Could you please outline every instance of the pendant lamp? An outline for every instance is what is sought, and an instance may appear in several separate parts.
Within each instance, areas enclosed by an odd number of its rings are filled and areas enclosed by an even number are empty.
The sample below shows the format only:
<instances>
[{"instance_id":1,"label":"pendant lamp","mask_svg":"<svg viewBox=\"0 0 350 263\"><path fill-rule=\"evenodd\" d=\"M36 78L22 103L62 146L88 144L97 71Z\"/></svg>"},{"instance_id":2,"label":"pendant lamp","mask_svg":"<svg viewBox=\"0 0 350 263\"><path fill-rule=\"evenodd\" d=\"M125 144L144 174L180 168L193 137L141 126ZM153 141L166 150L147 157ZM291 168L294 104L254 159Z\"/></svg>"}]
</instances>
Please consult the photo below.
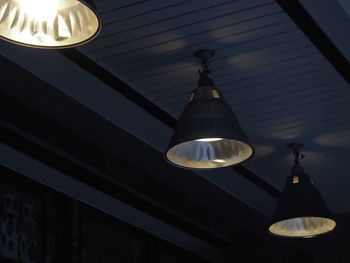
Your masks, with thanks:
<instances>
[{"instance_id":1,"label":"pendant lamp","mask_svg":"<svg viewBox=\"0 0 350 263\"><path fill-rule=\"evenodd\" d=\"M55 49L73 47L88 42L97 36L100 31L101 25L100 19L95 11L93 3L89 0L0 0L0 38L18 44L31 47L50 49Z\"/></svg>"},{"instance_id":2,"label":"pendant lamp","mask_svg":"<svg viewBox=\"0 0 350 263\"><path fill-rule=\"evenodd\" d=\"M198 86L191 94L188 104L185 108L178 122L177 128L171 139L167 150L165 156L168 161L173 164L183 168L200 169L217 168L230 166L238 164L250 158L253 154L253 150L249 143L247 138L240 126L236 117L230 106L226 103L220 90L214 86L213 80L209 76L208 60L215 55L214 50L202 49L195 52L194 56L200 59L202 63L202 68L199 72L200 76Z\"/></svg>"},{"instance_id":3,"label":"pendant lamp","mask_svg":"<svg viewBox=\"0 0 350 263\"><path fill-rule=\"evenodd\" d=\"M308 238L313 237L330 232L335 228L336 224L320 193L313 184L309 176L304 173L304 169L300 165L298 161L304 157L299 151L303 144L292 143L287 146L293 151L295 158L295 163L290 176L288 177L284 188L279 198L276 209L273 215L269 229L271 234L283 237L289 237Z\"/></svg>"}]
</instances>

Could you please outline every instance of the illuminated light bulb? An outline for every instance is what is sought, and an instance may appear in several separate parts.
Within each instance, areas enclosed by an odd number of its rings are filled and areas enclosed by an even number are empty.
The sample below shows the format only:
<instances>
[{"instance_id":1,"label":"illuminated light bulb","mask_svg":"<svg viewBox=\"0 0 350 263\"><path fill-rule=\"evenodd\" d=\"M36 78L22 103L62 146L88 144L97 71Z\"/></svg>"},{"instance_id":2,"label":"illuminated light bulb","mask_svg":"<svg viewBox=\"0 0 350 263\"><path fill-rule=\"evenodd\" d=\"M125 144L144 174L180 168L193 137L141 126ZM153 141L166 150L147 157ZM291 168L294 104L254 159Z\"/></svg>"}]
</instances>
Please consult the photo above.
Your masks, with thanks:
<instances>
[{"instance_id":1,"label":"illuminated light bulb","mask_svg":"<svg viewBox=\"0 0 350 263\"><path fill-rule=\"evenodd\" d=\"M38 21L52 21L55 17L58 11L59 5L59 0L30 0L32 1L24 0L17 0L21 10L31 19L33 18L37 20Z\"/></svg>"},{"instance_id":2,"label":"illuminated light bulb","mask_svg":"<svg viewBox=\"0 0 350 263\"><path fill-rule=\"evenodd\" d=\"M212 162L221 163L225 163L226 161L222 159L215 159L213 160L212 161Z\"/></svg>"},{"instance_id":3,"label":"illuminated light bulb","mask_svg":"<svg viewBox=\"0 0 350 263\"><path fill-rule=\"evenodd\" d=\"M83 44L96 37L100 31L101 25L100 21L94 10L77 0L0 0L0 37L5 40L18 44L33 47L54 49L71 47Z\"/></svg>"},{"instance_id":4,"label":"illuminated light bulb","mask_svg":"<svg viewBox=\"0 0 350 263\"><path fill-rule=\"evenodd\" d=\"M223 140L222 138L204 138L202 139L198 139L195 141L204 142L211 142Z\"/></svg>"}]
</instances>

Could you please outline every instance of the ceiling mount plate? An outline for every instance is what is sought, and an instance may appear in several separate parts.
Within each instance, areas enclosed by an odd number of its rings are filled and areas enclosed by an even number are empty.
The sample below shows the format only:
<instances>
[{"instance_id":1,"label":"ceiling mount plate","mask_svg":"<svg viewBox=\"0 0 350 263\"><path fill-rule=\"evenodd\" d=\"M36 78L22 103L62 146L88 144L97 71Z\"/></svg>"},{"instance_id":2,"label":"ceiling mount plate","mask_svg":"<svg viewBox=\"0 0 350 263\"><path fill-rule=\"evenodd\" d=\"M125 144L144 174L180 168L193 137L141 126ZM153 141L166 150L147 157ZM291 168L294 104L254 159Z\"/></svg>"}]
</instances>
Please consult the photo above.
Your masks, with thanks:
<instances>
[{"instance_id":1,"label":"ceiling mount plate","mask_svg":"<svg viewBox=\"0 0 350 263\"><path fill-rule=\"evenodd\" d=\"M215 51L210 49L200 49L198 50L193 53L194 57L198 58L199 59L203 61L201 62L205 62L207 61L211 58L215 56Z\"/></svg>"},{"instance_id":2,"label":"ceiling mount plate","mask_svg":"<svg viewBox=\"0 0 350 263\"><path fill-rule=\"evenodd\" d=\"M297 152L301 150L300 149L305 145L301 143L291 143L287 145L287 148L291 149L293 152Z\"/></svg>"}]
</instances>

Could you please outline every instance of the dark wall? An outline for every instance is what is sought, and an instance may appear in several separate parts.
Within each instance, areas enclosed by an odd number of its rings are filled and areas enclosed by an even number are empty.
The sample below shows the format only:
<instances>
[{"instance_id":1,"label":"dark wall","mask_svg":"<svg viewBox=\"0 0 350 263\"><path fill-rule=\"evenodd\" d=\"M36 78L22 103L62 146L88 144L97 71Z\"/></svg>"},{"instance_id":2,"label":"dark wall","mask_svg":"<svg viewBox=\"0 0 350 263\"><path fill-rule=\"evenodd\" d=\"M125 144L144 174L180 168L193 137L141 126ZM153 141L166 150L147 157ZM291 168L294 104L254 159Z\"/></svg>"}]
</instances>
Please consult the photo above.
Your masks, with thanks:
<instances>
[{"instance_id":1,"label":"dark wall","mask_svg":"<svg viewBox=\"0 0 350 263\"><path fill-rule=\"evenodd\" d=\"M107 263L111 262L134 263L165 263L185 262L204 263L203 259L168 243L128 224L118 220L97 210L28 179L3 167L0 167L0 263L37 263L41 262L52 263L79 263Z\"/></svg>"},{"instance_id":2,"label":"dark wall","mask_svg":"<svg viewBox=\"0 0 350 263\"><path fill-rule=\"evenodd\" d=\"M49 189L24 178L24 177L5 168L0 166L0 256L1 262L23 262L27 263L45 262L49 263L62 262L70 262L65 260L71 255L68 239L71 238L70 232L71 219L69 214L71 210L69 207L71 200Z\"/></svg>"},{"instance_id":3,"label":"dark wall","mask_svg":"<svg viewBox=\"0 0 350 263\"><path fill-rule=\"evenodd\" d=\"M205 261L194 255L184 250L174 246L161 239L155 237L132 226L118 220L86 205L80 203L80 218L81 248L82 262L87 263L104 263L115 262L117 258L122 262L136 263L140 262L145 263L173 263L177 262L188 263L192 262L197 263L204 263Z\"/></svg>"}]
</instances>

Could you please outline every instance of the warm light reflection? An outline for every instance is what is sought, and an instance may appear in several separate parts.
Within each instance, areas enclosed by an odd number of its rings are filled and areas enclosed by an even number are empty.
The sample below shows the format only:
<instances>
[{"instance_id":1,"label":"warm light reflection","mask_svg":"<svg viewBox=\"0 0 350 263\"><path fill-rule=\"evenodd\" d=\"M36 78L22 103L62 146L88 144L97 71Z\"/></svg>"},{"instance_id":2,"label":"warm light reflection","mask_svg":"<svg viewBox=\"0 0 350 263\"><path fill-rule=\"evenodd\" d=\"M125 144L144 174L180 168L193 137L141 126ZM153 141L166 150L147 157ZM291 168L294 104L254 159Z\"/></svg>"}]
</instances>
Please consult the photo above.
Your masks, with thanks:
<instances>
[{"instance_id":1,"label":"warm light reflection","mask_svg":"<svg viewBox=\"0 0 350 263\"><path fill-rule=\"evenodd\" d=\"M55 48L70 47L78 45L88 41L94 38L100 30L100 22L97 16L93 11L78 0L0 0L0 37L11 42L33 47L50 48Z\"/></svg>"},{"instance_id":2,"label":"warm light reflection","mask_svg":"<svg viewBox=\"0 0 350 263\"><path fill-rule=\"evenodd\" d=\"M332 219L320 217L302 217L298 218L293 218L277 222L273 224L269 227L269 231L273 234L278 236L291 237L296 237L309 238L330 232L336 227L336 222Z\"/></svg>"},{"instance_id":3,"label":"warm light reflection","mask_svg":"<svg viewBox=\"0 0 350 263\"><path fill-rule=\"evenodd\" d=\"M247 144L239 141L221 138L207 138L181 143L176 145L169 149L166 156L169 161L182 167L201 169L225 167L240 163L246 160L252 156L253 152L252 148Z\"/></svg>"},{"instance_id":4,"label":"warm light reflection","mask_svg":"<svg viewBox=\"0 0 350 263\"><path fill-rule=\"evenodd\" d=\"M299 177L298 176L294 176L293 179L293 184L295 184L299 183Z\"/></svg>"},{"instance_id":5,"label":"warm light reflection","mask_svg":"<svg viewBox=\"0 0 350 263\"><path fill-rule=\"evenodd\" d=\"M202 139L198 139L195 141L204 142L211 142L223 140L222 138L204 138Z\"/></svg>"}]
</instances>

